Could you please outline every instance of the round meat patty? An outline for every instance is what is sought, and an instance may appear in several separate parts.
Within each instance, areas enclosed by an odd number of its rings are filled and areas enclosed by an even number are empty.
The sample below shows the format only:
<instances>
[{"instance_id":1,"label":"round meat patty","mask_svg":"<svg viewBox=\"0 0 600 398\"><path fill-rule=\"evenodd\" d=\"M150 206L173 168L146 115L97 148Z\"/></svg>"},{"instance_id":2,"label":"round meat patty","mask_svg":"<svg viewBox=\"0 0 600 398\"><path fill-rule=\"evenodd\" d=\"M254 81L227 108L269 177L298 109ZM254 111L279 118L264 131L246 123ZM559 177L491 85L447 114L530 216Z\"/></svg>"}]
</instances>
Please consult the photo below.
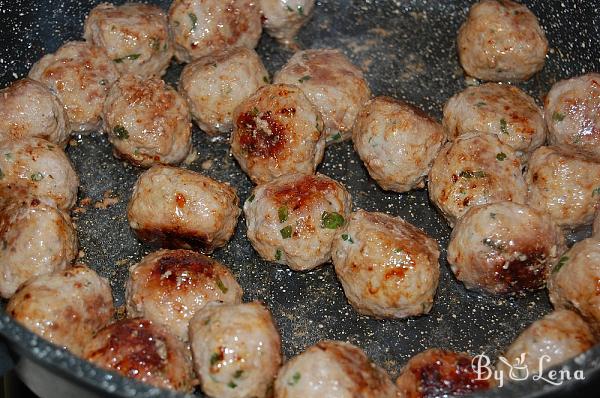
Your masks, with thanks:
<instances>
[{"instance_id":1,"label":"round meat patty","mask_svg":"<svg viewBox=\"0 0 600 398\"><path fill-rule=\"evenodd\" d=\"M145 256L139 263L132 266L129 271L129 278L126 285L127 312L129 317L142 317L165 327L172 333L185 342L188 338L188 327L190 319L209 302L218 301L232 304L241 302L242 290L229 269L217 261L198 253L187 250L161 250Z\"/></svg>"},{"instance_id":2,"label":"round meat patty","mask_svg":"<svg viewBox=\"0 0 600 398\"><path fill-rule=\"evenodd\" d=\"M166 12L156 6L137 3L128 3L118 6L108 3L101 3L91 10L84 23L84 36L85 40L104 49L109 57L115 64L116 69L122 74L131 73L144 77L159 76L163 75L168 67L174 51L170 35Z\"/></svg>"},{"instance_id":3,"label":"round meat patty","mask_svg":"<svg viewBox=\"0 0 600 398\"><path fill-rule=\"evenodd\" d=\"M103 368L160 388L172 389L182 392L192 392L195 383L190 352L183 342L173 335L166 329L145 319L137 318L118 321L102 329L86 344L83 354L84 358Z\"/></svg>"},{"instance_id":4,"label":"round meat patty","mask_svg":"<svg viewBox=\"0 0 600 398\"><path fill-rule=\"evenodd\" d=\"M264 28L269 35L275 38L280 42L287 45L293 45L295 37L301 27L305 24L312 14L315 4L315 0L259 0L259 4L261 9Z\"/></svg>"},{"instance_id":5,"label":"round meat patty","mask_svg":"<svg viewBox=\"0 0 600 398\"><path fill-rule=\"evenodd\" d=\"M178 92L159 78L152 78L146 79L132 75L124 75L111 87L103 109L104 128L112 145L116 156L125 159L136 166L149 167L155 164L177 164L185 160L192 150L190 114L186 101Z\"/></svg>"},{"instance_id":6,"label":"round meat patty","mask_svg":"<svg viewBox=\"0 0 600 398\"><path fill-rule=\"evenodd\" d=\"M600 205L600 164L593 159L580 153L554 146L548 147L544 146L536 150L531 157L526 177L529 190L527 203L532 207L538 210L549 213L558 225L565 228L572 228L592 223L595 211Z\"/></svg>"},{"instance_id":7,"label":"round meat patty","mask_svg":"<svg viewBox=\"0 0 600 398\"><path fill-rule=\"evenodd\" d=\"M332 242L352 210L351 197L347 190L339 183L324 175L291 174L256 187L244 205L248 239L263 259L284 264L297 271L310 270L330 260Z\"/></svg>"},{"instance_id":8,"label":"round meat patty","mask_svg":"<svg viewBox=\"0 0 600 398\"><path fill-rule=\"evenodd\" d=\"M439 274L439 250L437 242L419 229L400 218L381 213L359 210L351 215L347 224L335 237L332 249L332 258L336 273L342 284L344 292L350 303L359 313L380 318L401 318L428 313L431 309L438 284Z\"/></svg>"},{"instance_id":9,"label":"round meat patty","mask_svg":"<svg viewBox=\"0 0 600 398\"><path fill-rule=\"evenodd\" d=\"M258 43L262 31L261 14L257 3L253 0L174 0L171 4L169 11L169 21L175 45L175 56L179 62L189 62L193 60L227 48L244 47L254 49Z\"/></svg>"},{"instance_id":10,"label":"round meat patty","mask_svg":"<svg viewBox=\"0 0 600 398\"><path fill-rule=\"evenodd\" d=\"M283 175L298 173L313 174L323 157L325 145L323 131L323 121L320 113L297 86L279 84L263 86L254 94L242 102L234 111L234 128L231 138L231 152L242 168L255 184L265 183Z\"/></svg>"},{"instance_id":11,"label":"round meat patty","mask_svg":"<svg viewBox=\"0 0 600 398\"><path fill-rule=\"evenodd\" d=\"M140 175L134 187L131 199L128 206L128 218L130 226L141 240L164 247L194 249L209 253L218 247L224 246L233 234L240 213L239 200L235 191L230 186L189 170L166 166L155 166Z\"/></svg>"},{"instance_id":12,"label":"round meat patty","mask_svg":"<svg viewBox=\"0 0 600 398\"><path fill-rule=\"evenodd\" d=\"M496 135L501 142L511 147L524 162L531 152L543 144L546 138L544 114L533 98L517 87L506 84L487 83L477 86L468 88L450 98L444 106L444 112L443 124L451 140L465 133L476 131Z\"/></svg>"},{"instance_id":13,"label":"round meat patty","mask_svg":"<svg viewBox=\"0 0 600 398\"><path fill-rule=\"evenodd\" d=\"M442 148L434 162L429 174L429 197L445 217L451 226L472 206L503 201L513 201L519 203L526 203L527 188L521 170L521 163L514 151L508 146L500 142L496 136L483 133L472 133L462 135Z\"/></svg>"},{"instance_id":14,"label":"round meat patty","mask_svg":"<svg viewBox=\"0 0 600 398\"><path fill-rule=\"evenodd\" d=\"M447 259L457 279L463 282L468 289L481 290L495 294L523 292L543 288L551 269L555 266L566 247L561 229L553 222L548 214L534 210L528 206L511 202L499 202L470 208L468 212L458 221L452 232L448 250Z\"/></svg>"},{"instance_id":15,"label":"round meat patty","mask_svg":"<svg viewBox=\"0 0 600 398\"><path fill-rule=\"evenodd\" d=\"M211 303L193 317L190 323L190 343L196 372L201 381L203 391L210 397L219 398L241 398L246 397L269 398L275 376L281 364L281 344L280 337L269 310L261 303L253 302L242 304L227 304Z\"/></svg>"},{"instance_id":16,"label":"round meat patty","mask_svg":"<svg viewBox=\"0 0 600 398\"><path fill-rule=\"evenodd\" d=\"M519 369L527 369L530 376L538 371L541 363L544 370L559 364L584 352L595 344L595 340L587 324L573 311L559 309L534 322L516 338L500 358L497 365L498 371L503 371L505 375L512 374ZM522 372L517 375L520 379L528 376Z\"/></svg>"},{"instance_id":17,"label":"round meat patty","mask_svg":"<svg viewBox=\"0 0 600 398\"><path fill-rule=\"evenodd\" d=\"M360 109L371 98L371 92L367 82L362 73L341 51L333 49L313 49L296 52L282 69L275 74L274 82L299 86L309 99L322 114L325 126L325 137L328 144L342 141L351 138L352 130L355 120Z\"/></svg>"},{"instance_id":18,"label":"round meat patty","mask_svg":"<svg viewBox=\"0 0 600 398\"><path fill-rule=\"evenodd\" d=\"M545 98L545 119L548 126L550 143L561 147L566 147L583 152L600 159L600 73L590 73L585 75L575 77L555 83Z\"/></svg>"},{"instance_id":19,"label":"round meat patty","mask_svg":"<svg viewBox=\"0 0 600 398\"><path fill-rule=\"evenodd\" d=\"M0 203L4 200L20 200L25 197L31 197L39 199L43 203L54 205L63 210L68 210L74 205L77 198L79 179L69 159L61 148L41 138L28 138L14 141L10 140L0 142Z\"/></svg>"},{"instance_id":20,"label":"round meat patty","mask_svg":"<svg viewBox=\"0 0 600 398\"><path fill-rule=\"evenodd\" d=\"M398 390L398 398L433 398L466 395L476 392L482 392L495 386L493 378L486 380L478 380L477 370L473 365L473 357L469 354L434 348L422 352L412 357L402 369L396 383Z\"/></svg>"},{"instance_id":21,"label":"round meat patty","mask_svg":"<svg viewBox=\"0 0 600 398\"><path fill-rule=\"evenodd\" d=\"M110 322L114 312L113 302L110 285L107 280L85 265L76 265L61 272L36 277L25 283L12 297L6 307L6 312L14 319L28 329L55 344L66 348L76 355L81 356L86 343L91 340L96 332Z\"/></svg>"},{"instance_id":22,"label":"round meat patty","mask_svg":"<svg viewBox=\"0 0 600 398\"><path fill-rule=\"evenodd\" d=\"M435 158L446 138L446 134L442 126L418 108L389 97L376 97L368 102L359 113L354 125L352 138L354 146L370 175L384 189L399 192L404 192L412 189L425 187L425 179Z\"/></svg>"},{"instance_id":23,"label":"round meat patty","mask_svg":"<svg viewBox=\"0 0 600 398\"><path fill-rule=\"evenodd\" d=\"M526 6L510 0L482 0L471 7L467 19L460 28L458 32L457 43L459 59L462 66L467 74L479 79L491 81L515 81L526 80L543 68L548 48L548 42L542 29L536 17Z\"/></svg>"},{"instance_id":24,"label":"round meat patty","mask_svg":"<svg viewBox=\"0 0 600 398\"><path fill-rule=\"evenodd\" d=\"M233 127L233 112L240 103L251 95L255 93L257 89L269 82L269 75L255 50L239 47L203 57L196 60L187 65L182 71L179 82L179 90L186 99L190 108L192 116L197 125L207 134L212 135L229 133Z\"/></svg>"},{"instance_id":25,"label":"round meat patty","mask_svg":"<svg viewBox=\"0 0 600 398\"><path fill-rule=\"evenodd\" d=\"M280 369L275 383L274 398L396 398L396 388L385 371L371 361L360 348L348 343L336 341L321 341L290 360Z\"/></svg>"},{"instance_id":26,"label":"round meat patty","mask_svg":"<svg viewBox=\"0 0 600 398\"><path fill-rule=\"evenodd\" d=\"M40 83L29 78L25 78L14 82L9 86L0 91L0 141L8 139L18 140L30 137L39 137L64 148L69 140L70 128L66 111L61 101L46 87Z\"/></svg>"},{"instance_id":27,"label":"round meat patty","mask_svg":"<svg viewBox=\"0 0 600 398\"><path fill-rule=\"evenodd\" d=\"M46 55L33 65L29 73L30 78L38 81L48 87L61 101L65 107L71 128L75 132L81 132L99 129L101 125L102 107L110 86L118 79L118 71L103 49L86 42L66 42L55 53Z\"/></svg>"},{"instance_id":28,"label":"round meat patty","mask_svg":"<svg viewBox=\"0 0 600 398\"><path fill-rule=\"evenodd\" d=\"M0 252L0 295L4 298L10 298L23 283L35 276L44 275L63 270L68 267L78 254L78 245L77 234L69 216L62 211L52 206L41 204L36 198L27 203L21 204L14 202L0 210L0 241L2 245Z\"/></svg>"}]
</instances>

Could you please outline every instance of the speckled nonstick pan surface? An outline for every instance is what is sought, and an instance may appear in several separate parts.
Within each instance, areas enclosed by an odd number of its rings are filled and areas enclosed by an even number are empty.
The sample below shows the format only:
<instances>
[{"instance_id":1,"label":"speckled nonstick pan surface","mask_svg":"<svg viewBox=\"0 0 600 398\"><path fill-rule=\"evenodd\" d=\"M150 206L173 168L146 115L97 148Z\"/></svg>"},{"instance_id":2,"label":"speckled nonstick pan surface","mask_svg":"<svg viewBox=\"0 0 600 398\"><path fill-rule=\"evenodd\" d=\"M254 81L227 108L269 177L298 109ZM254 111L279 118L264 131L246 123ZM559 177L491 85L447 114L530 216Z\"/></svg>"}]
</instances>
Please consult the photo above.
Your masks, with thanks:
<instances>
[{"instance_id":1,"label":"speckled nonstick pan surface","mask_svg":"<svg viewBox=\"0 0 600 398\"><path fill-rule=\"evenodd\" d=\"M381 211L400 216L423 229L438 241L442 249L440 284L433 309L429 315L406 320L376 320L358 315L347 302L330 263L308 273L293 272L260 259L246 238L245 220L241 217L234 238L226 247L215 251L214 256L232 269L245 292L244 300L262 300L270 307L281 333L285 358L289 358L322 339L346 340L361 347L394 378L404 363L413 355L427 348L440 347L496 356L525 327L551 310L546 292L542 291L519 298L492 297L469 292L451 276L445 257L450 229L428 200L425 189L402 194L382 191L368 175L349 142L329 147L319 171L343 183L352 194L355 208ZM298 37L303 48L338 47L363 69L374 94L389 95L409 101L439 119L444 101L465 87L465 79L456 57L455 43L456 31L466 15L470 1L354 1L334 0L318 3L314 16ZM73 214L85 256L81 259L110 280L117 306L122 305L128 268L152 249L138 242L128 227L126 209L133 185L142 170L116 160L105 137L94 134L76 140L67 150L81 179L80 199L91 197L92 204ZM0 70L2 86L25 75L32 64L45 53L55 51L64 41L81 37L83 19L97 1L51 0L36 2L17 0L0 0ZM544 70L521 86L539 101L556 80L594 70L600 72L600 4L592 1L536 1L526 1L539 18L547 33L551 48ZM121 396L157 395L163 392L99 370L25 331L1 312L0 329L11 347L36 363L73 381ZM194 143L200 156L188 167L235 186L242 201L247 197L252 184L229 154L226 139L211 139L195 128ZM292 55L264 34L257 50L270 72L275 72ZM542 394L553 386L539 382L505 388L491 395L511 397ZM598 346L569 367L585 370L589 380L600 367L600 350ZM120 200L106 209L95 207L108 190ZM181 67L173 63L165 79L173 85L177 81ZM590 231L578 231L579 239ZM166 9L168 1L160 4Z\"/></svg>"}]
</instances>

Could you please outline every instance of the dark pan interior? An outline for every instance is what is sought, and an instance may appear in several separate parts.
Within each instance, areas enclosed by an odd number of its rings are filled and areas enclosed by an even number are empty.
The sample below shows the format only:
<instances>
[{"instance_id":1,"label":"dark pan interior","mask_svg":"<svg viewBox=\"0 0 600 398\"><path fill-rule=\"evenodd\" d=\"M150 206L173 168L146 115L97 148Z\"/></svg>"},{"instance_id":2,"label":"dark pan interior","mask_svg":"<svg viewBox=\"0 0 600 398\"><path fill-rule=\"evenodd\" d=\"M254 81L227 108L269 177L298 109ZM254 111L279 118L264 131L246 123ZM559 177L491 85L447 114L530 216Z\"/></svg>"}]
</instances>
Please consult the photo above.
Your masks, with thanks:
<instances>
[{"instance_id":1,"label":"dark pan interior","mask_svg":"<svg viewBox=\"0 0 600 398\"><path fill-rule=\"evenodd\" d=\"M371 180L349 142L329 147L319 171L345 184L352 194L355 208L381 211L400 216L422 228L438 241L442 247L440 284L432 312L427 316L403 320L375 320L359 315L348 305L330 264L311 272L299 273L262 261L253 250L245 235L245 222L241 217L234 239L225 247L213 255L232 269L245 291L244 300L263 300L272 310L282 336L284 355L289 358L322 339L346 340L361 347L394 378L404 363L413 355L427 348L438 347L496 356L526 326L551 310L546 292L542 291L519 298L494 297L470 292L454 279L445 260L450 229L428 200L426 190L399 194L383 191ZM467 85L457 60L455 46L456 31L466 15L470 1L415 0L411 1L333 0L317 3L316 13L298 37L303 48L339 47L363 70L375 95L389 95L409 101L439 119L444 101ZM81 179L80 199L91 198L93 204L73 213L84 255L81 259L110 280L117 306L123 304L124 283L130 266L152 249L136 241L127 224L126 207L134 183L141 170L116 160L105 137L97 134L74 139L68 150ZM0 31L0 73L2 86L25 75L32 64L44 54L55 50L65 41L81 37L83 19L97 1L49 0L36 2L21 0L0 0L2 24ZM539 101L555 81L589 71L600 71L600 6L597 1L525 1L538 17L546 31L551 48L544 70L521 86ZM59 352L15 325L4 315L0 320L4 333L32 355L64 369L77 369L76 375L95 384L112 385L119 394L127 383L135 389L137 385L118 377L108 377L68 355ZM226 139L210 139L195 128L194 143L200 156L189 167L222 181L229 181L243 201L247 196L252 184L229 154ZM292 55L264 34L257 50L272 74ZM550 385L526 383L514 390L504 389L505 396L525 396L525 391L540 392ZM591 370L599 367L600 347L579 360L576 366ZM105 209L93 207L109 191L119 198L118 203ZM164 80L176 84L181 67L173 64ZM585 237L590 231L579 231L569 239ZM161 1L164 9L170 3Z\"/></svg>"}]
</instances>

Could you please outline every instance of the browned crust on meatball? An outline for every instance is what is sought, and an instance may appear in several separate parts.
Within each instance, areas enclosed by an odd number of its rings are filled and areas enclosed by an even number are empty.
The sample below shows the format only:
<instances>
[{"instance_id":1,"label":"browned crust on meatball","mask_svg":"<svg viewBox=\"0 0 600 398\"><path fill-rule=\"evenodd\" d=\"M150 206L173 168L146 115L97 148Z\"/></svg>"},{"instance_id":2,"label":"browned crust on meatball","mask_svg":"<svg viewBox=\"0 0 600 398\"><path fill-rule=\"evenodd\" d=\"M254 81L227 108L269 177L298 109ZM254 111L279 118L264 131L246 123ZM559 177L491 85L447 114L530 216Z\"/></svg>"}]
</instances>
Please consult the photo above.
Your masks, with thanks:
<instances>
[{"instance_id":1,"label":"browned crust on meatball","mask_svg":"<svg viewBox=\"0 0 600 398\"><path fill-rule=\"evenodd\" d=\"M298 210L310 207L312 203L323 199L323 191L335 191L339 188L334 181L313 175L307 175L296 181L293 181L270 192L276 203L289 206L291 210Z\"/></svg>"}]
</instances>

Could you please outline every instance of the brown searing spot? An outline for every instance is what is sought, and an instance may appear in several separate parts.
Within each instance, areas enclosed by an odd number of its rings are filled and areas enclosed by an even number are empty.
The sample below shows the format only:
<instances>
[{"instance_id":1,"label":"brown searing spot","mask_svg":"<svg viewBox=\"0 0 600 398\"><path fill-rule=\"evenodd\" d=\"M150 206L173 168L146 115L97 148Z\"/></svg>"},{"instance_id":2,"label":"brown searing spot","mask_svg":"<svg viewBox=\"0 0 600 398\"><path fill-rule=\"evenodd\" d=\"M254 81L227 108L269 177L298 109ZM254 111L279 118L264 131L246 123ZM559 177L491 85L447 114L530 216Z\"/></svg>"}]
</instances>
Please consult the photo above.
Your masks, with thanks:
<instances>
[{"instance_id":1,"label":"brown searing spot","mask_svg":"<svg viewBox=\"0 0 600 398\"><path fill-rule=\"evenodd\" d=\"M216 275L215 263L213 260L201 254L192 251L184 250L179 250L166 253L163 257L159 258L152 270L148 280L149 285L159 286L160 288L177 289L175 290L190 288L203 283L208 279L212 278Z\"/></svg>"},{"instance_id":2,"label":"brown searing spot","mask_svg":"<svg viewBox=\"0 0 600 398\"><path fill-rule=\"evenodd\" d=\"M527 250L520 250L521 257L508 261L504 261L502 257L496 263L494 275L495 280L501 282L504 286L504 293L511 293L525 291L536 290L544 286L549 270L546 265L547 255L545 248L541 247L532 247Z\"/></svg>"},{"instance_id":3,"label":"brown searing spot","mask_svg":"<svg viewBox=\"0 0 600 398\"><path fill-rule=\"evenodd\" d=\"M204 234L185 231L176 226L172 228L145 228L135 230L137 237L141 240L154 246L173 249L187 249L196 250L209 255L215 248L210 238Z\"/></svg>"},{"instance_id":4,"label":"brown searing spot","mask_svg":"<svg viewBox=\"0 0 600 398\"><path fill-rule=\"evenodd\" d=\"M292 210L296 210L310 206L312 203L321 199L326 191L331 191L336 189L336 183L313 175L307 175L297 180L289 183L279 188L277 191L273 192L273 196L276 203L282 205L287 205Z\"/></svg>"},{"instance_id":5,"label":"brown searing spot","mask_svg":"<svg viewBox=\"0 0 600 398\"><path fill-rule=\"evenodd\" d=\"M271 111L267 111L261 114L257 114L256 110L245 112L239 115L237 121L237 128L239 132L239 143L242 150L254 157L260 157L264 158L275 157L283 150L287 141L287 128L274 119Z\"/></svg>"}]
</instances>

